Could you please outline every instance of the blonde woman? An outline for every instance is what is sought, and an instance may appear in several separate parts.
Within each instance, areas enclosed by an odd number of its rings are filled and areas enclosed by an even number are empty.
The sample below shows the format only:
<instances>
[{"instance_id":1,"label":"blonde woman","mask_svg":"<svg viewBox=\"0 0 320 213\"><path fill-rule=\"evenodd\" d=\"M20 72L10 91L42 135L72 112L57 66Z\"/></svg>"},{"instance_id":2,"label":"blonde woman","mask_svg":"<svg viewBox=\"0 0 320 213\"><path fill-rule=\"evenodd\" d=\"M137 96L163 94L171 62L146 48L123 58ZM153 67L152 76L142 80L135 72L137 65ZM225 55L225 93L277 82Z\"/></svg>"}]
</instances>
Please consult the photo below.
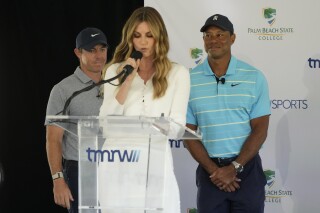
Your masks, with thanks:
<instances>
[{"instance_id":1,"label":"blonde woman","mask_svg":"<svg viewBox=\"0 0 320 213\"><path fill-rule=\"evenodd\" d=\"M167 55L169 50L169 43L168 34L163 20L158 11L151 7L143 7L135 10L127 21L122 31L122 39L115 51L113 58L107 67L104 79L109 79L117 75L122 70L125 65L130 65L134 68L131 74L121 83L123 79L118 79L119 86L104 84L104 100L100 110L100 116L113 115L136 116L159 117L162 115L168 117L185 126L186 120L186 114L190 88L190 82L189 71L183 66L170 61ZM165 189L164 208L163 212L170 213L180 213L180 198L178 186L174 173L171 150L168 143L166 144L168 150L165 162L166 174ZM130 58L130 56L134 50L142 52L142 58L137 60ZM136 212L145 212L143 211L133 211Z\"/></svg>"}]
</instances>

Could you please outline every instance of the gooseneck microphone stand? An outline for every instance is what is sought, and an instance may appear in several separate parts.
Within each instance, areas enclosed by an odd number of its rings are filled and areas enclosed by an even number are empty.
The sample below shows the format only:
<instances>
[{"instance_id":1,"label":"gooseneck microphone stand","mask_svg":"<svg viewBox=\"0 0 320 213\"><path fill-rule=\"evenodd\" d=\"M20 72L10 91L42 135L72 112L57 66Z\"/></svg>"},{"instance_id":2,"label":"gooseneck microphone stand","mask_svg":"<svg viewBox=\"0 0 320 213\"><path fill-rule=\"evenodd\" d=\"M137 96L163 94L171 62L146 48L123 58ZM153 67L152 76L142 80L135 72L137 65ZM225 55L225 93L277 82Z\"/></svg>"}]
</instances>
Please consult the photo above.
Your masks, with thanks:
<instances>
[{"instance_id":1,"label":"gooseneck microphone stand","mask_svg":"<svg viewBox=\"0 0 320 213\"><path fill-rule=\"evenodd\" d=\"M88 91L92 89L97 86L99 86L106 83L109 83L114 80L118 78L123 75L127 75L126 72L126 70L122 70L119 74L111 78L106 80L102 80L97 83L95 83L84 88L80 90L74 92L66 101L64 107L62 111L62 115L67 115L66 113L67 109L70 104L71 100L78 95L86 91Z\"/></svg>"}]
</instances>

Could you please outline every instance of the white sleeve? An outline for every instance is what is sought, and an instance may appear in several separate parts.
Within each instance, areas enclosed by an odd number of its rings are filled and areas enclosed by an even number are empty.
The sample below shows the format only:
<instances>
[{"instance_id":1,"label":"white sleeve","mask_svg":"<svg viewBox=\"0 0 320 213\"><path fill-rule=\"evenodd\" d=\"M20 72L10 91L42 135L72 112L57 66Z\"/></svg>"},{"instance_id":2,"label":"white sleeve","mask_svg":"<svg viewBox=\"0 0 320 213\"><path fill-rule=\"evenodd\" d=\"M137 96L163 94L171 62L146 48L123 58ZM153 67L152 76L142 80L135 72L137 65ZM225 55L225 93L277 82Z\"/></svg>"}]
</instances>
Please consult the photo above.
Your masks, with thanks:
<instances>
[{"instance_id":1,"label":"white sleeve","mask_svg":"<svg viewBox=\"0 0 320 213\"><path fill-rule=\"evenodd\" d=\"M181 65L176 64L176 72L171 80L173 81L169 83L175 85L173 101L172 103L169 117L171 117L175 121L180 124L185 125L186 123L186 118L187 108L190 92L190 77L189 70L183 66Z\"/></svg>"},{"instance_id":2,"label":"white sleeve","mask_svg":"<svg viewBox=\"0 0 320 213\"><path fill-rule=\"evenodd\" d=\"M101 107L99 116L116 115L121 115L123 114L124 106L120 104L119 103L116 99L115 97L118 91L118 87L108 83L105 83L103 89L104 93L103 102ZM109 79L117 75L117 70L121 63L117 63L112 65L106 70L106 72L104 80L105 80ZM118 79L115 80L110 83L116 84L120 83L119 82Z\"/></svg>"}]
</instances>

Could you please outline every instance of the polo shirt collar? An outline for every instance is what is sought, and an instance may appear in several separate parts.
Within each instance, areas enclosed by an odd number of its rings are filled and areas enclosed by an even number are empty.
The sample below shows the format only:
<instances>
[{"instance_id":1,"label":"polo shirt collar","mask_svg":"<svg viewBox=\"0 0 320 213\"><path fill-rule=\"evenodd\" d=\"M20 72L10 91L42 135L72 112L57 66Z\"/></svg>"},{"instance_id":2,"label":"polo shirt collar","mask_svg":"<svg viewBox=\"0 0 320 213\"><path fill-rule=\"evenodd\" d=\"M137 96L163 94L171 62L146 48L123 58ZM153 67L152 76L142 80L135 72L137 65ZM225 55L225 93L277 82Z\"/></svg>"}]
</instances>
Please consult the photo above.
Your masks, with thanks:
<instances>
[{"instance_id":1,"label":"polo shirt collar","mask_svg":"<svg viewBox=\"0 0 320 213\"><path fill-rule=\"evenodd\" d=\"M81 82L86 83L92 82L92 79L87 76L80 68L79 66L78 66L74 73L77 77L78 78L79 78Z\"/></svg>"},{"instance_id":2,"label":"polo shirt collar","mask_svg":"<svg viewBox=\"0 0 320 213\"><path fill-rule=\"evenodd\" d=\"M230 62L227 70L226 75L231 75L235 74L235 70L237 63L237 59L233 56L231 56ZM206 75L212 76L213 74L211 70L211 67L209 65L208 58L207 56L206 60L205 60L203 65L205 66L204 73Z\"/></svg>"}]
</instances>

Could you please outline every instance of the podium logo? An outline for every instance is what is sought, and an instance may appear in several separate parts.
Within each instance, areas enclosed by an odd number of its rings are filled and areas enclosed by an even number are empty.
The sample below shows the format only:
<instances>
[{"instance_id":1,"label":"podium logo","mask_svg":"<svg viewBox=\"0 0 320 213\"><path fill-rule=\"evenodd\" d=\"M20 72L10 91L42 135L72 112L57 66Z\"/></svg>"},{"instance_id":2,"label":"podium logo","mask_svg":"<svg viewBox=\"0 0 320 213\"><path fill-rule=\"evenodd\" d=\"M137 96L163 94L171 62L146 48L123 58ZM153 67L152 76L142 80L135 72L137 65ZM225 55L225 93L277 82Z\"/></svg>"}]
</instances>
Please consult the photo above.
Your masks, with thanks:
<instances>
[{"instance_id":1,"label":"podium logo","mask_svg":"<svg viewBox=\"0 0 320 213\"><path fill-rule=\"evenodd\" d=\"M88 161L93 162L138 162L139 160L140 154L140 150L99 150L101 149L96 150L89 148L85 151L87 152Z\"/></svg>"}]
</instances>

